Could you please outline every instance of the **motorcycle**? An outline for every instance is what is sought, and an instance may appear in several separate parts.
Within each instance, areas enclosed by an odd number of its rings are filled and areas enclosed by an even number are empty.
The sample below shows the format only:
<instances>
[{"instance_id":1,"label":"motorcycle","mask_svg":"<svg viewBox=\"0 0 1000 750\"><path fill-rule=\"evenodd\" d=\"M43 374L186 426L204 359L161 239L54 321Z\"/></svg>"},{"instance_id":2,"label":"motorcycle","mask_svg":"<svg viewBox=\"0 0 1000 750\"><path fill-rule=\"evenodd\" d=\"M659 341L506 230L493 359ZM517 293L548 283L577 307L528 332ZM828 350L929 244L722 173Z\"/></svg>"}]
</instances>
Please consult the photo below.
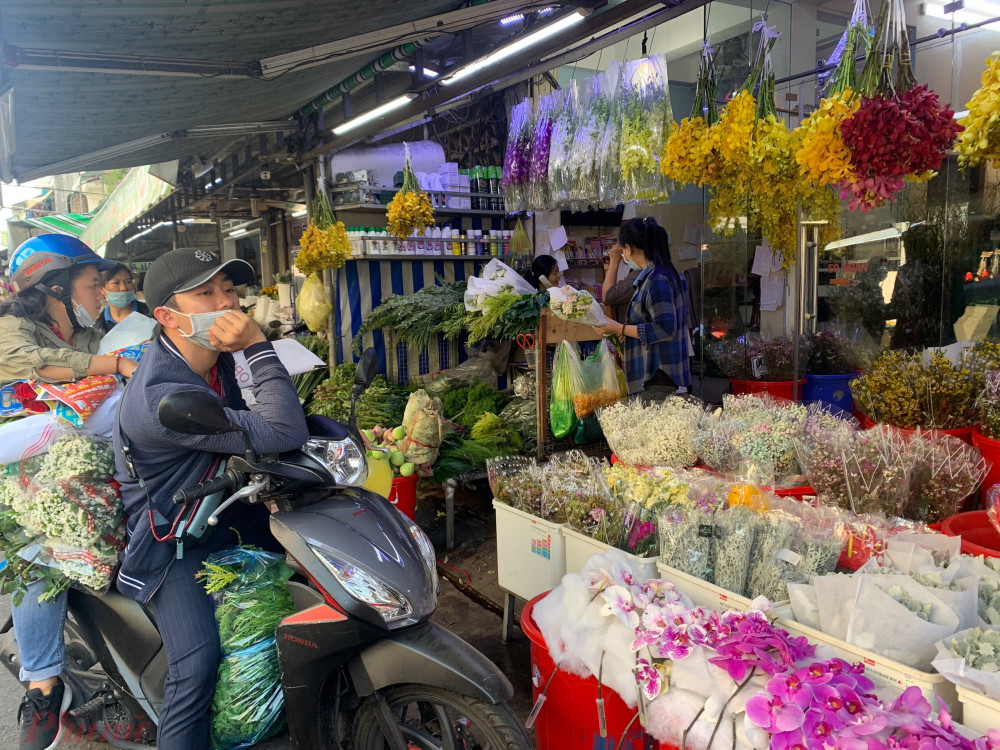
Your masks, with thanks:
<instances>
[{"instance_id":1,"label":"motorcycle","mask_svg":"<svg viewBox=\"0 0 1000 750\"><path fill-rule=\"evenodd\" d=\"M514 695L512 685L498 668L463 640L431 621L439 591L434 548L424 532L383 497L362 488L368 474L366 449L354 422L354 403L376 377L375 351L367 351L358 366L352 397L352 415L347 425L316 415L306 417L311 437L301 449L269 458L255 456L248 438L246 455L230 457L221 476L175 494L175 505L200 504L185 532L186 543L197 544L219 523L221 514L234 503L273 503L270 526L296 575L287 583L297 610L277 625L276 636L289 733L295 750L345 749L356 750L529 750L531 744L506 702ZM68 598L65 681L76 697L68 715L76 733L126 750L147 749L153 743L168 661L155 625L145 607L113 590L102 597L71 588ZM157 408L161 424L180 433L206 435L236 431L216 398L203 391L191 390L167 395ZM8 669L17 677L20 658L10 619L1 632L0 652Z\"/></svg>"}]
</instances>

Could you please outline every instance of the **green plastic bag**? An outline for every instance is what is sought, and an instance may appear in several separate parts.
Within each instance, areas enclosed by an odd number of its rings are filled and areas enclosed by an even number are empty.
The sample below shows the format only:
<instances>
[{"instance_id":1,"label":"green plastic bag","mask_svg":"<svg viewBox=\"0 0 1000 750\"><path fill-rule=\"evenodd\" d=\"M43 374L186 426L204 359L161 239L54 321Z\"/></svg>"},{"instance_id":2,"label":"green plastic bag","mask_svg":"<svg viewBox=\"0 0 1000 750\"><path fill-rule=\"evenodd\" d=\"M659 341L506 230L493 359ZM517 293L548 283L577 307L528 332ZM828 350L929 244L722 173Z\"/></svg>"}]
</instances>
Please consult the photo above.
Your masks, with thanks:
<instances>
[{"instance_id":1,"label":"green plastic bag","mask_svg":"<svg viewBox=\"0 0 1000 750\"><path fill-rule=\"evenodd\" d=\"M569 342L563 341L557 350L553 371L549 413L551 430L556 439L561 439L571 434L578 424L574 406L574 396L584 391L579 356L575 345Z\"/></svg>"}]
</instances>

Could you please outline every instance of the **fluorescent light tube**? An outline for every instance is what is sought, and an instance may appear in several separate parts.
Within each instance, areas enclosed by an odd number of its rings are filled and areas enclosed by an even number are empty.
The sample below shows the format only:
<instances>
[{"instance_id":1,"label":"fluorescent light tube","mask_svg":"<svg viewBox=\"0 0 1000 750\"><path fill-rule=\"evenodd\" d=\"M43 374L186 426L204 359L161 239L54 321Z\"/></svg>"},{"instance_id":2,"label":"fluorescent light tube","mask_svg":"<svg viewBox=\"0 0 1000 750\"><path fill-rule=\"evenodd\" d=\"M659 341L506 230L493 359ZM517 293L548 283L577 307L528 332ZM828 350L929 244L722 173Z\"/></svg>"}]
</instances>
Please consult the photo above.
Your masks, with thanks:
<instances>
[{"instance_id":1,"label":"fluorescent light tube","mask_svg":"<svg viewBox=\"0 0 1000 750\"><path fill-rule=\"evenodd\" d=\"M236 237L241 236L248 233L248 230L245 228L239 228L239 229L229 232L229 237Z\"/></svg>"},{"instance_id":2,"label":"fluorescent light tube","mask_svg":"<svg viewBox=\"0 0 1000 750\"><path fill-rule=\"evenodd\" d=\"M442 79L441 84L450 85L514 55L532 46L561 32L584 19L586 15L579 10L533 33L527 35L461 68Z\"/></svg>"},{"instance_id":3,"label":"fluorescent light tube","mask_svg":"<svg viewBox=\"0 0 1000 750\"><path fill-rule=\"evenodd\" d=\"M423 72L424 77L429 78L436 78L439 74L438 72L432 69L424 67ZM414 65L409 65L409 72L415 72L416 70Z\"/></svg>"},{"instance_id":4,"label":"fluorescent light tube","mask_svg":"<svg viewBox=\"0 0 1000 750\"><path fill-rule=\"evenodd\" d=\"M921 7L922 14L928 17L951 21L958 23L976 24L986 20L991 16L976 12L972 12L968 10L959 10L953 13L947 13L943 5L928 3L923 3Z\"/></svg>"},{"instance_id":5,"label":"fluorescent light tube","mask_svg":"<svg viewBox=\"0 0 1000 750\"><path fill-rule=\"evenodd\" d=\"M340 135L356 128L404 106L417 97L416 94L410 93L404 95L383 104L370 111L358 116L334 128L332 132L336 135Z\"/></svg>"},{"instance_id":6,"label":"fluorescent light tube","mask_svg":"<svg viewBox=\"0 0 1000 750\"><path fill-rule=\"evenodd\" d=\"M291 216L294 218L298 218L304 216L308 213L308 209L302 209L292 213Z\"/></svg>"},{"instance_id":7,"label":"fluorescent light tube","mask_svg":"<svg viewBox=\"0 0 1000 750\"><path fill-rule=\"evenodd\" d=\"M507 26L515 23L524 20L525 16L521 13L517 13L505 17L500 19L499 24L502 26Z\"/></svg>"}]
</instances>

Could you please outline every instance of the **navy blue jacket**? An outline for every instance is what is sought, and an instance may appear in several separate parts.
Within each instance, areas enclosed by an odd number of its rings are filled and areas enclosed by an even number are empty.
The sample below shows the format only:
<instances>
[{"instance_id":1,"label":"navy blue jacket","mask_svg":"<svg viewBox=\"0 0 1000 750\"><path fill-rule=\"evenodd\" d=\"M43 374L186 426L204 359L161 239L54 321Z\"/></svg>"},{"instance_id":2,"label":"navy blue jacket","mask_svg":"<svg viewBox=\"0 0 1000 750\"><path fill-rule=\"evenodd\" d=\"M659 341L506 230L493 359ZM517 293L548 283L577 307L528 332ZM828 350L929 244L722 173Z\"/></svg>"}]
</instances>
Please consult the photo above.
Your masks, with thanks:
<instances>
[{"instance_id":1,"label":"navy blue jacket","mask_svg":"<svg viewBox=\"0 0 1000 750\"><path fill-rule=\"evenodd\" d=\"M117 587L123 594L141 602L148 602L164 579L177 551L175 543L155 540L148 508L147 493L157 511L171 521L181 512L170 500L175 492L215 476L228 456L244 453L246 438L238 432L212 436L186 435L169 430L158 421L157 412L160 399L173 392L197 388L217 396L204 379L194 372L174 345L162 335L148 349L124 393L119 414L121 427L128 439L136 471L145 484L145 491L131 476L123 458L121 436L115 428L116 479L120 484L125 512L128 517L127 545L122 557ZM253 394L258 403L252 411L247 408L237 383L233 356L224 352L218 358L218 371L224 394L222 398L229 420L249 431L256 454L263 455L298 449L308 438L308 431L295 387L270 343L253 344L244 353L253 377ZM240 512L238 506L229 510Z\"/></svg>"}]
</instances>

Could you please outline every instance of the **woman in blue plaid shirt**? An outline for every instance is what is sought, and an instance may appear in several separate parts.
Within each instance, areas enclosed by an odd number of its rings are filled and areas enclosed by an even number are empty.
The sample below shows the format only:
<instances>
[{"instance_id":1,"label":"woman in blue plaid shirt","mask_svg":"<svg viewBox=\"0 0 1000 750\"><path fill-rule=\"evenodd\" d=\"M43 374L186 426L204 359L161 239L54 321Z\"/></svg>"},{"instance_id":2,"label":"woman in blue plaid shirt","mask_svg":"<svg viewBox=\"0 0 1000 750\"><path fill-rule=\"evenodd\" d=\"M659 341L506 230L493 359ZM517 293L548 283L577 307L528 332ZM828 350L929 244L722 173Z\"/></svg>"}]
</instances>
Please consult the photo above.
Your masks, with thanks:
<instances>
[{"instance_id":1,"label":"woman in blue plaid shirt","mask_svg":"<svg viewBox=\"0 0 1000 750\"><path fill-rule=\"evenodd\" d=\"M654 385L676 386L680 392L685 392L690 385L690 338L686 283L671 261L667 233L653 218L635 218L620 226L618 238L626 263L639 274L635 282L636 291L629 307L627 321L623 323L611 322L594 330L604 335L621 335L625 341L625 366L629 394L639 393Z\"/></svg>"}]
</instances>

